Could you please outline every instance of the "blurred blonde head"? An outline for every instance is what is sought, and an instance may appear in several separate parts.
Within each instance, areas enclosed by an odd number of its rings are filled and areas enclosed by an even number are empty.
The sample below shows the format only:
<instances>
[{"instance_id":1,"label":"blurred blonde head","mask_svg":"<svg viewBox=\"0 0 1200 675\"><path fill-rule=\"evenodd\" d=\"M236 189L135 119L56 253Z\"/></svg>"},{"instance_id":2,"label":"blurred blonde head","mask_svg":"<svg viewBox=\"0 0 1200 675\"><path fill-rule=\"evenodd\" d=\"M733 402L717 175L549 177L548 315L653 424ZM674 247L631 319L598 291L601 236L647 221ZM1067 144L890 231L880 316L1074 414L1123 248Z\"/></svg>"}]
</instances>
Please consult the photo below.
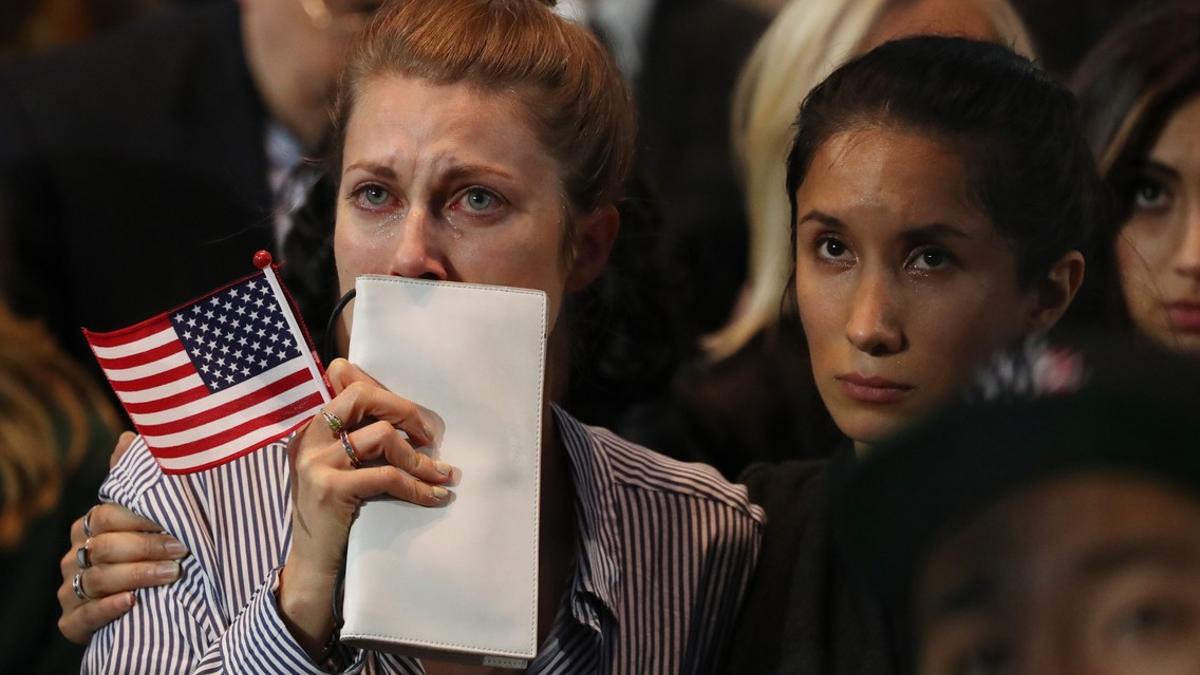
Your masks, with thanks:
<instances>
[{"instance_id":1,"label":"blurred blonde head","mask_svg":"<svg viewBox=\"0 0 1200 675\"><path fill-rule=\"evenodd\" d=\"M732 115L732 143L745 198L750 237L748 276L743 298L733 318L724 328L704 339L704 348L712 359L721 359L735 352L760 331L777 323L791 271L789 199L785 191L787 157L798 111L805 96L841 64L887 40L922 33L952 34L989 39L1008 45L1020 54L1032 57L1034 49L1026 27L1006 0L852 0L830 1L792 0L777 16L748 59L735 90Z\"/></svg>"}]
</instances>

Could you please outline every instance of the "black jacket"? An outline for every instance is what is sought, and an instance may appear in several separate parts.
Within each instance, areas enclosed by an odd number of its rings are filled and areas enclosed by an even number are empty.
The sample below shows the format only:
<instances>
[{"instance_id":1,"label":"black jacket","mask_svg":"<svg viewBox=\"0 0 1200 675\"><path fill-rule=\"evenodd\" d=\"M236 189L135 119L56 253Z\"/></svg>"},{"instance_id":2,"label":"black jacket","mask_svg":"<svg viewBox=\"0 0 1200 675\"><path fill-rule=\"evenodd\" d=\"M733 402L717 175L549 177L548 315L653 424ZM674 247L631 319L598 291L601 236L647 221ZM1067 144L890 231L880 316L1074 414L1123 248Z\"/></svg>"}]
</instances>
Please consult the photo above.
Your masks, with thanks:
<instances>
[{"instance_id":1,"label":"black jacket","mask_svg":"<svg viewBox=\"0 0 1200 675\"><path fill-rule=\"evenodd\" d=\"M4 272L14 305L21 314L42 316L67 350L88 364L92 361L78 327L108 330L135 323L253 272L251 257L259 249L275 250L264 136L268 115L251 79L243 52L237 3L220 2L185 10L165 12L95 41L0 71L0 222L8 227L15 265ZM318 323L324 317L305 308Z\"/></svg>"},{"instance_id":2,"label":"black jacket","mask_svg":"<svg viewBox=\"0 0 1200 675\"><path fill-rule=\"evenodd\" d=\"M891 675L900 673L892 630L879 601L847 563L837 533L833 511L836 491L854 464L853 450L847 444L828 461L797 461L752 466L742 478L750 490L751 500L765 508L768 520L759 561L741 613L724 672L742 675L780 674L799 675Z\"/></svg>"}]
</instances>

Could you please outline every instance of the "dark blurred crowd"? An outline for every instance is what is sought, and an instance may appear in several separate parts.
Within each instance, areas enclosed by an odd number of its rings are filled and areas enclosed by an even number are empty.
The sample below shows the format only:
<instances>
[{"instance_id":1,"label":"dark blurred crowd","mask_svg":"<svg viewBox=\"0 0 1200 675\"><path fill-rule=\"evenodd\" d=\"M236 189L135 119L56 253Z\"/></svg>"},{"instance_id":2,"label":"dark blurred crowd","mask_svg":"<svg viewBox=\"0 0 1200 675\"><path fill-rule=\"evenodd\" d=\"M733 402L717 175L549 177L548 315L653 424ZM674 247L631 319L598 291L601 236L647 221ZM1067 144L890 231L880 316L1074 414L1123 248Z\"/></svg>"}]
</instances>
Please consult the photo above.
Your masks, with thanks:
<instances>
[{"instance_id":1,"label":"dark blurred crowd","mask_svg":"<svg viewBox=\"0 0 1200 675\"><path fill-rule=\"evenodd\" d=\"M747 591L744 617L714 672L891 673L893 663L921 673L1200 673L1200 410L1200 207L1200 12L1179 2L1012 0L559 0L556 12L588 27L614 58L634 97L638 117L637 158L618 205L622 222L603 274L564 305L570 339L558 345L569 373L552 397L577 418L679 460L710 464L767 510L759 573ZM247 274L254 251L270 250L321 354L345 353L346 328L326 329L339 293L332 244L338 177L330 175L330 105L346 49L382 0L6 0L0 8L0 590L0 672L70 673L91 633L117 614L84 615L92 592L80 594L79 519L95 502L119 433L130 426L80 332L129 326ZM1041 165L1052 203L986 182L989 215L1088 221L1065 246L1087 264L1048 260L1032 325L958 362L949 324L975 321L980 335L999 334L999 302L975 317L941 317L924 328L945 358L911 366L945 373L946 407L921 411L900 435L879 433L828 391L819 365L832 350L813 328L836 287L806 284L797 191L859 185L869 161L845 173L817 171L850 159L857 146L828 150L838 135L795 124L802 101L839 66L898 37L956 34L998 43L1039 65L1047 82L1074 93L1069 122L1030 121L1029 133L1079 133L1079 147L1061 142ZM856 335L870 301L856 295L837 335L873 358L904 351L904 335ZM830 219L816 246L830 260L854 255L848 226ZM998 149L987 161L939 176L978 175L1017 160ZM887 396L887 384L842 381L852 397ZM851 106L829 89L829 118ZM913 290L905 309L941 301ZM1015 234L1020 246L1056 248L1032 235ZM938 163L911 144L909 165ZM905 191L932 175L875 187Z\"/></svg>"}]
</instances>

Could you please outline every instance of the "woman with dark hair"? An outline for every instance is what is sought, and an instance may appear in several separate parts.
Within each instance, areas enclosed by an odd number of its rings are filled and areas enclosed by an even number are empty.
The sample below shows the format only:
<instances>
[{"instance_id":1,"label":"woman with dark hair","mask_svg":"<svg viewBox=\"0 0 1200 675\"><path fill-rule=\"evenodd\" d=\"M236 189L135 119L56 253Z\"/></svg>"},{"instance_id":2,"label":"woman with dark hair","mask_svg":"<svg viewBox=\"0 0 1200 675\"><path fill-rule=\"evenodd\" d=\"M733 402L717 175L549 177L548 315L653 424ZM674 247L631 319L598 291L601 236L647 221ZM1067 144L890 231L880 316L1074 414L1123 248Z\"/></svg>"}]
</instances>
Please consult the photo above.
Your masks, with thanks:
<instances>
[{"instance_id":1,"label":"woman with dark hair","mask_svg":"<svg viewBox=\"0 0 1200 675\"><path fill-rule=\"evenodd\" d=\"M1097 234L1096 281L1112 317L1137 333L1169 348L1200 355L1200 7L1193 3L1172 3L1130 15L1093 48L1073 78L1086 132L1102 174L1115 198L1117 218Z\"/></svg>"},{"instance_id":2,"label":"woman with dark hair","mask_svg":"<svg viewBox=\"0 0 1200 675\"><path fill-rule=\"evenodd\" d=\"M887 43L837 70L808 96L801 110L786 173L792 218L794 300L820 398L848 442L831 460L754 466L744 475L753 499L768 510L762 554L730 652L729 673L888 673L899 669L888 621L843 558L830 507L840 477L877 442L953 397L977 366L994 350L1048 332L1068 308L1083 278L1084 262L1080 251L1099 216L1100 185L1076 119L1073 97L1031 62L1002 46L956 38L921 37Z\"/></svg>"}]
</instances>

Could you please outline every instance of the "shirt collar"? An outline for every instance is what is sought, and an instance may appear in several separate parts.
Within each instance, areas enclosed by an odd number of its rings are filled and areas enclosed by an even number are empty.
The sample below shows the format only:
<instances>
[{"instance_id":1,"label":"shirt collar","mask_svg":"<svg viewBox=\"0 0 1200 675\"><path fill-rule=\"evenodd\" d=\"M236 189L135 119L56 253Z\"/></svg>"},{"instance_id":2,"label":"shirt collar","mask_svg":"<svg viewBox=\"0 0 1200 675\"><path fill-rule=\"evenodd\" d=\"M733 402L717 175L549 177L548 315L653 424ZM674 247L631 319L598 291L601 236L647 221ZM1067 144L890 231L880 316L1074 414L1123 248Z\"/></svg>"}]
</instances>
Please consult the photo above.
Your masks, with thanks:
<instances>
[{"instance_id":1,"label":"shirt collar","mask_svg":"<svg viewBox=\"0 0 1200 675\"><path fill-rule=\"evenodd\" d=\"M596 441L594 432L557 406L553 406L559 434L566 452L575 489L581 554L578 558L570 601L570 609L577 620L597 631L601 630L600 609L607 611L616 620L620 597L621 559L622 541L611 468L603 446Z\"/></svg>"}]
</instances>

